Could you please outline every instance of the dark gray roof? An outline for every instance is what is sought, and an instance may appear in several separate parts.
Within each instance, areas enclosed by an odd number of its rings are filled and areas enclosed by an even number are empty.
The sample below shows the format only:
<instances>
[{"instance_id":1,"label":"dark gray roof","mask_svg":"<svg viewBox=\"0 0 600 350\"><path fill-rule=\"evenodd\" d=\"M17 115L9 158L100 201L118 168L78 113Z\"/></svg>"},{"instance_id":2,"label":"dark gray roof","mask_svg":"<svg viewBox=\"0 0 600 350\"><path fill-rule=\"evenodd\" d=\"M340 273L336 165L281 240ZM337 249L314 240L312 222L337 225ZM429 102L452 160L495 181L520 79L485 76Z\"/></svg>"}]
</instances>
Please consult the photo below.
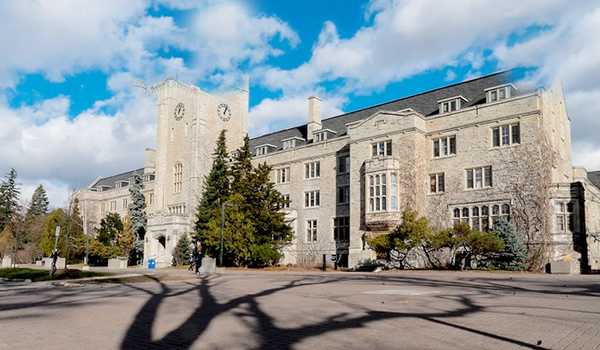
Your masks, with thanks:
<instances>
[{"instance_id":1,"label":"dark gray roof","mask_svg":"<svg viewBox=\"0 0 600 350\"><path fill-rule=\"evenodd\" d=\"M600 171L595 171L591 172L588 172L588 178L594 185L600 189Z\"/></svg>"},{"instance_id":2,"label":"dark gray roof","mask_svg":"<svg viewBox=\"0 0 600 350\"><path fill-rule=\"evenodd\" d=\"M114 188L116 183L120 181L129 181L136 173L142 176L144 172L144 168L134 170L115 175L107 177L101 178L89 187L94 188L105 187Z\"/></svg>"},{"instance_id":3,"label":"dark gray roof","mask_svg":"<svg viewBox=\"0 0 600 350\"><path fill-rule=\"evenodd\" d=\"M322 127L336 132L336 137L344 136L346 132L346 124L367 118L380 110L395 111L411 108L427 117L438 114L439 108L437 101L447 98L461 95L469 100L466 107L485 103L485 89L512 82L513 70L496 73L440 88L395 100L322 120ZM283 139L296 136L307 139L307 124L286 129L256 137L250 140L250 145L253 152L255 147L262 144L274 144L281 150Z\"/></svg>"}]
</instances>

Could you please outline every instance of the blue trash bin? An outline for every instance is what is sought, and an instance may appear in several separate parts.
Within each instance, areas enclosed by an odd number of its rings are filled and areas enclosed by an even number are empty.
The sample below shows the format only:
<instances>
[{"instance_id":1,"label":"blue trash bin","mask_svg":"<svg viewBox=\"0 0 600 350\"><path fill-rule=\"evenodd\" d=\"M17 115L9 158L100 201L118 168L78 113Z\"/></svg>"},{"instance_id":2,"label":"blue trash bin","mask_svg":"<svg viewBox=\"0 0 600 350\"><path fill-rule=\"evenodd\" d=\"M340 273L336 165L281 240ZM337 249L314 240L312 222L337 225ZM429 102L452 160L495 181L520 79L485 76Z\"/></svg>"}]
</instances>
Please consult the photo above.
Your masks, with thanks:
<instances>
[{"instance_id":1,"label":"blue trash bin","mask_svg":"<svg viewBox=\"0 0 600 350\"><path fill-rule=\"evenodd\" d=\"M152 270L156 269L156 259L152 258L150 259L148 259L148 269Z\"/></svg>"}]
</instances>

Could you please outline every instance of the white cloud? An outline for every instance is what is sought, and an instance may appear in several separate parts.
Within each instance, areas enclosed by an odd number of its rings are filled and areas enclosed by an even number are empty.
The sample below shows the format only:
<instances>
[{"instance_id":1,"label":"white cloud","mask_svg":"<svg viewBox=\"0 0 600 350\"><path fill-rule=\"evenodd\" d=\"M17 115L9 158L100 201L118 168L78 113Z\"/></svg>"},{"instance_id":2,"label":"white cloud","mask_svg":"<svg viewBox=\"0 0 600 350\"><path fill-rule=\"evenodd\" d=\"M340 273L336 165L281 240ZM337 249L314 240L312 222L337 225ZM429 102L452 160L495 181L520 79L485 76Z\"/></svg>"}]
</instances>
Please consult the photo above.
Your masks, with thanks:
<instances>
[{"instance_id":1,"label":"white cloud","mask_svg":"<svg viewBox=\"0 0 600 350\"><path fill-rule=\"evenodd\" d=\"M325 24L309 61L293 69L288 70L273 68L264 70L263 80L266 85L275 90L296 91L305 89L321 82L345 79L349 91L365 90L370 91L380 89L390 82L399 80L430 69L440 68L455 63L460 59L469 61L475 70L483 64L482 49L515 31L534 25L553 25L562 12L577 7L565 1L554 0L546 1L530 1L526 7L515 1L475 1L462 3L418 0L399 1L372 1L368 11L373 17L372 24L362 28L349 38L340 38L334 24L329 21Z\"/></svg>"},{"instance_id":2,"label":"white cloud","mask_svg":"<svg viewBox=\"0 0 600 350\"><path fill-rule=\"evenodd\" d=\"M119 103L120 110L114 115L104 114L96 107L82 113L72 120L64 113L56 113L56 105L67 105L65 96L45 101L36 105L13 110L5 105L0 105L0 118L3 126L0 130L0 161L4 171L11 167L17 168L21 182L32 186L38 181L54 184L54 188L65 190L70 186L80 187L87 184L99 175L109 175L141 166L143 161L143 148L154 144L155 136L155 105L152 99L134 90L130 95L119 95L106 104ZM42 121L32 116L44 115L48 118Z\"/></svg>"},{"instance_id":3,"label":"white cloud","mask_svg":"<svg viewBox=\"0 0 600 350\"><path fill-rule=\"evenodd\" d=\"M308 116L308 104L307 97L313 94L307 92L295 95L272 99L268 98L263 99L260 103L251 109L250 114L251 135L258 135L275 130L296 126L300 124L306 123ZM341 106L346 102L344 98L329 96L323 96L321 104L321 111L322 119L341 114L342 112Z\"/></svg>"},{"instance_id":4,"label":"white cloud","mask_svg":"<svg viewBox=\"0 0 600 350\"><path fill-rule=\"evenodd\" d=\"M509 67L518 65L523 66L534 67L538 68L528 79L529 84L546 84L558 79L564 83L567 106L572 123L573 155L574 163L592 169L600 169L600 139L597 134L600 129L600 106L598 102L600 98L600 42L595 34L600 32L600 7L596 3L596 8L576 17L571 13L566 13L554 27L530 39L511 46L505 43L500 44L494 49L494 54L502 64Z\"/></svg>"}]
</instances>

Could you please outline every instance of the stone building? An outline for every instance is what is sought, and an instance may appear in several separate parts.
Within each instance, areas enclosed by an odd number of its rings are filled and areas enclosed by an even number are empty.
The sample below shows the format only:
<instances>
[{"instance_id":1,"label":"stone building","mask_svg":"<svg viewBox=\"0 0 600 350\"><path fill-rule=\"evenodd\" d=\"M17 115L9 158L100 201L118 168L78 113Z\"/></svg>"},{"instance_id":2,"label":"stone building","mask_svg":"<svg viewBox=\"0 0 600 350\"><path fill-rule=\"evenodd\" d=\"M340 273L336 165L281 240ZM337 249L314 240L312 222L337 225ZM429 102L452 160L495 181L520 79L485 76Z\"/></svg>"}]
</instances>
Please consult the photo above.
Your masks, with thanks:
<instances>
[{"instance_id":1,"label":"stone building","mask_svg":"<svg viewBox=\"0 0 600 350\"><path fill-rule=\"evenodd\" d=\"M411 208L428 217L435 226L445 227L461 220L481 230L491 229L498 218L507 217L525 228L529 243L546 245L551 253L546 262L564 263L570 271L600 269L600 173L586 173L585 169L573 168L571 162L570 122L560 84L544 89L523 91L514 86L510 71L489 75L326 119L321 117L319 97L308 97L308 123L250 139L255 162L265 162L273 167L273 183L290 201L285 209L295 233L294 241L285 248L282 264L296 264L320 260L323 254L335 255L341 265L353 266L373 256L366 243L366 237L386 232L399 223L402 210ZM146 150L144 169L135 170L144 173L149 219L145 256L158 258L160 266L167 265L178 237L192 229L193 213L203 177L209 170L215 139L221 129L227 129L229 150L237 148L248 128L248 86L230 94L215 96L171 79L154 87L158 103L157 150ZM105 213L111 211L126 213L128 180L132 172L96 180L79 194L87 230L91 232Z\"/></svg>"}]
</instances>

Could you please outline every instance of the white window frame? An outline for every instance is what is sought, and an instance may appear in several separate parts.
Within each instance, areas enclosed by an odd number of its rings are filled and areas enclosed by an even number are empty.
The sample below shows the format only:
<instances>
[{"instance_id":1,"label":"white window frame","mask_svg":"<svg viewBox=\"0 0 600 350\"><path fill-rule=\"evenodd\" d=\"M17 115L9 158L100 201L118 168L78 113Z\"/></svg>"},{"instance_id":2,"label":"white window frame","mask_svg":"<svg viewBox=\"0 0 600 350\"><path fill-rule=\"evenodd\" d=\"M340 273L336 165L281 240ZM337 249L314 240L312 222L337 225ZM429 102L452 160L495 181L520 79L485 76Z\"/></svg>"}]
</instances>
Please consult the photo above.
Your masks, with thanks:
<instances>
[{"instance_id":1,"label":"white window frame","mask_svg":"<svg viewBox=\"0 0 600 350\"><path fill-rule=\"evenodd\" d=\"M465 169L465 189L470 190L475 190L491 188L493 187L493 171L492 166L484 166L480 167L469 168ZM469 183L469 178L471 178L472 185L470 187Z\"/></svg>"},{"instance_id":2,"label":"white window frame","mask_svg":"<svg viewBox=\"0 0 600 350\"><path fill-rule=\"evenodd\" d=\"M256 148L256 155L259 156L266 155L268 152L268 146L259 146L257 147Z\"/></svg>"},{"instance_id":3,"label":"white window frame","mask_svg":"<svg viewBox=\"0 0 600 350\"><path fill-rule=\"evenodd\" d=\"M507 99L511 98L511 89L512 85L508 85L493 87L485 90L486 96L486 103L492 103L501 101Z\"/></svg>"},{"instance_id":4,"label":"white window frame","mask_svg":"<svg viewBox=\"0 0 600 350\"><path fill-rule=\"evenodd\" d=\"M575 210L575 205L572 201L568 200L554 200L554 228L556 232L565 233L572 233L577 231L575 228L575 218L574 214Z\"/></svg>"},{"instance_id":5,"label":"white window frame","mask_svg":"<svg viewBox=\"0 0 600 350\"><path fill-rule=\"evenodd\" d=\"M284 202L283 204L282 209L289 209L291 204L290 194L289 193L287 194L282 194L283 200L284 198Z\"/></svg>"},{"instance_id":6,"label":"white window frame","mask_svg":"<svg viewBox=\"0 0 600 350\"><path fill-rule=\"evenodd\" d=\"M509 147L507 146L519 145L521 142L521 127L519 122L514 123L510 123L491 127L491 147L494 148ZM497 133L498 137L495 137Z\"/></svg>"},{"instance_id":7,"label":"white window frame","mask_svg":"<svg viewBox=\"0 0 600 350\"><path fill-rule=\"evenodd\" d=\"M388 194L387 189L389 188L387 181L389 177L387 172L373 174L368 176L368 184L369 212L375 213L376 212L384 212L388 211L388 202L387 204Z\"/></svg>"},{"instance_id":8,"label":"white window frame","mask_svg":"<svg viewBox=\"0 0 600 350\"><path fill-rule=\"evenodd\" d=\"M310 190L304 192L304 208L316 208L320 207L320 190Z\"/></svg>"},{"instance_id":9,"label":"white window frame","mask_svg":"<svg viewBox=\"0 0 600 350\"><path fill-rule=\"evenodd\" d=\"M444 193L445 191L445 175L444 171L439 173L435 173L429 174L429 193L433 194Z\"/></svg>"},{"instance_id":10,"label":"white window frame","mask_svg":"<svg viewBox=\"0 0 600 350\"><path fill-rule=\"evenodd\" d=\"M461 222L467 223L472 228L477 230L490 232L494 227L503 217L510 222L511 216L511 206L509 202L490 202L488 203L466 204L454 206L450 208L451 225L455 225Z\"/></svg>"},{"instance_id":11,"label":"white window frame","mask_svg":"<svg viewBox=\"0 0 600 350\"><path fill-rule=\"evenodd\" d=\"M173 167L173 192L176 193L181 193L183 189L183 164L180 162L176 162Z\"/></svg>"},{"instance_id":12,"label":"white window frame","mask_svg":"<svg viewBox=\"0 0 600 350\"><path fill-rule=\"evenodd\" d=\"M304 179L308 180L309 179L315 179L320 178L320 161L313 161L305 163L304 164Z\"/></svg>"},{"instance_id":13,"label":"white window frame","mask_svg":"<svg viewBox=\"0 0 600 350\"><path fill-rule=\"evenodd\" d=\"M440 137L432 139L432 154L434 159L448 157L456 155L456 150L457 146L456 139L456 135L449 135L447 136ZM436 149L438 154L436 156Z\"/></svg>"},{"instance_id":14,"label":"white window frame","mask_svg":"<svg viewBox=\"0 0 600 350\"><path fill-rule=\"evenodd\" d=\"M315 142L322 142L327 140L327 132L325 131L320 131L322 132L317 132L314 134L315 138L314 137Z\"/></svg>"},{"instance_id":15,"label":"white window frame","mask_svg":"<svg viewBox=\"0 0 600 350\"><path fill-rule=\"evenodd\" d=\"M373 157L383 157L392 156L393 152L392 140L383 140L385 141L380 141L372 143L371 146L372 152L371 150L372 156Z\"/></svg>"},{"instance_id":16,"label":"white window frame","mask_svg":"<svg viewBox=\"0 0 600 350\"><path fill-rule=\"evenodd\" d=\"M280 168L276 169L276 183L279 184L285 184L290 183L290 167L282 167L284 168Z\"/></svg>"},{"instance_id":17,"label":"white window frame","mask_svg":"<svg viewBox=\"0 0 600 350\"><path fill-rule=\"evenodd\" d=\"M312 243L317 242L318 236L318 220L316 219L310 219L306 220L306 236L305 238L307 243Z\"/></svg>"}]
</instances>

